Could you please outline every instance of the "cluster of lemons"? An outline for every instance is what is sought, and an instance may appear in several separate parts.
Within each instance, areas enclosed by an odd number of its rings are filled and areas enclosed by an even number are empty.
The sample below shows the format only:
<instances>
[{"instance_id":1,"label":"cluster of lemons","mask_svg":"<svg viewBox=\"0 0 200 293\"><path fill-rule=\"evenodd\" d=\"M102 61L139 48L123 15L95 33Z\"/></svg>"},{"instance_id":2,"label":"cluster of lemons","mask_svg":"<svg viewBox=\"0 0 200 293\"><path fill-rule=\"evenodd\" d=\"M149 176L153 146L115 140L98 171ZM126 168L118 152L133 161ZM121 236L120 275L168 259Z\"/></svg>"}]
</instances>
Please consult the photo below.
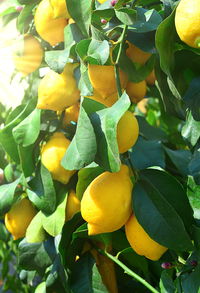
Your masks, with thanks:
<instances>
[{"instance_id":1,"label":"cluster of lemons","mask_svg":"<svg viewBox=\"0 0 200 293\"><path fill-rule=\"evenodd\" d=\"M93 235L116 231L125 225L125 232L128 240L133 249L139 254L143 255L152 260L158 260L167 248L159 244L149 237L137 220L132 211L132 194L133 184L131 180L130 171L128 166L122 164L119 172L112 173L107 171L96 177L89 185L85 191L81 201L76 197L75 191L71 190L68 197L66 208L66 221L70 219L76 212L81 211L82 216L88 224L88 234ZM77 63L67 63L62 73L59 74L51 70L42 78L38 88L38 99L37 108L59 112L65 110L65 115L63 121L64 125L68 124L72 121L77 122L79 113L80 101L80 93L74 75L74 71L80 65ZM36 29L41 38L48 42L53 46L64 40L64 27L69 23L73 22L67 9L65 0L42 0L37 7L34 20ZM53 179L66 185L76 171L66 170L61 165L61 161L70 144L70 140L66 138L63 132L55 132L41 148L41 161L51 174ZM88 64L88 71L89 78L94 90L93 95L84 98L96 100L108 107L112 106L117 100L118 96L114 69L114 65L100 65ZM5 223L7 228L13 235L14 239L24 237L28 226L37 212L35 208L26 196L15 203L5 217ZM43 57L43 50L38 39L30 35L25 35L24 38L23 54L14 55L14 60L17 70L26 76L40 67ZM137 120L133 113L126 111L119 121L117 126L116 133L119 153L125 153L136 143L139 133L139 129ZM143 99L146 94L147 83L153 85L155 81L155 76L153 71L144 81L137 83L130 82L125 73L120 70L119 75L122 90L126 90L129 96L131 101L135 103ZM131 43L127 41L127 56L134 62L144 65L150 57L150 54L139 49Z\"/></svg>"}]
</instances>

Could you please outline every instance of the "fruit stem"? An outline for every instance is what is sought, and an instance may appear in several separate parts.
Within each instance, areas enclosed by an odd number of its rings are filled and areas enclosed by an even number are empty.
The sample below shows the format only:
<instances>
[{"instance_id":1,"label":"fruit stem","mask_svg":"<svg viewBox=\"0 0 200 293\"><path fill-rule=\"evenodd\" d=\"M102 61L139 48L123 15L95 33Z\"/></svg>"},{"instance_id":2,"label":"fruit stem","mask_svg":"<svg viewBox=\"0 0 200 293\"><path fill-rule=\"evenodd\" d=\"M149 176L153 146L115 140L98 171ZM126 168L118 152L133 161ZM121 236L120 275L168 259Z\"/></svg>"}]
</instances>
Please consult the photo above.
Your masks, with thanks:
<instances>
[{"instance_id":1,"label":"fruit stem","mask_svg":"<svg viewBox=\"0 0 200 293\"><path fill-rule=\"evenodd\" d=\"M121 84L120 83L119 66L119 61L121 54L124 41L126 35L127 27L129 26L125 25L123 29L123 32L122 32L120 45L118 53L115 64L115 75L117 88L118 94L118 98L120 98L122 94Z\"/></svg>"},{"instance_id":2,"label":"fruit stem","mask_svg":"<svg viewBox=\"0 0 200 293\"><path fill-rule=\"evenodd\" d=\"M114 262L120 266L125 272L126 273L135 279L142 284L152 292L155 293L161 293L154 288L145 280L137 274L131 270L118 259L116 257L105 251L98 249L100 253L105 255L109 258Z\"/></svg>"}]
</instances>

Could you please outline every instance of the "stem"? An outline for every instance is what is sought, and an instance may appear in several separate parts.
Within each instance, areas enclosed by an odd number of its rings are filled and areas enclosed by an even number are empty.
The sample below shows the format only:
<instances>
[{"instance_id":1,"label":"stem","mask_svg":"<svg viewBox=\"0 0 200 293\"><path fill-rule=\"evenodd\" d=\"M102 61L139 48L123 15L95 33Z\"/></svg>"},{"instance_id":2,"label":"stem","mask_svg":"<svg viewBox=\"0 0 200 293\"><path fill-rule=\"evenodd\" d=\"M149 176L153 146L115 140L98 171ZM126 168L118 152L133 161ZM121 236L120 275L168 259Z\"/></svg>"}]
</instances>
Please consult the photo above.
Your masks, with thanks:
<instances>
[{"instance_id":1,"label":"stem","mask_svg":"<svg viewBox=\"0 0 200 293\"><path fill-rule=\"evenodd\" d=\"M161 293L154 288L145 280L141 277L131 270L119 260L115 257L109 253L105 251L100 250L99 249L100 253L104 254L114 262L118 264L125 272L126 273L135 279L142 284L152 292L155 293Z\"/></svg>"}]
</instances>

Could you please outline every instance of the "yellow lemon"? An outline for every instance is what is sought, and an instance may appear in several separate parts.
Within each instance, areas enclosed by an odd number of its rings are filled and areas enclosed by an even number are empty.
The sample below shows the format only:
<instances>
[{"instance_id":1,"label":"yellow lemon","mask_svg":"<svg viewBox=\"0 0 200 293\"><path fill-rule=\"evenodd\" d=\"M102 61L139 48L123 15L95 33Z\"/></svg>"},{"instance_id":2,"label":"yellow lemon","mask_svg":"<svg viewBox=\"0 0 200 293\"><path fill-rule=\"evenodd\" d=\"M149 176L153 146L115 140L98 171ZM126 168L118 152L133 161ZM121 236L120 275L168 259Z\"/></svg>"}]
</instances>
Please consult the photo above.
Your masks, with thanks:
<instances>
[{"instance_id":1,"label":"yellow lemon","mask_svg":"<svg viewBox=\"0 0 200 293\"><path fill-rule=\"evenodd\" d=\"M78 121L78 119L80 108L80 104L79 102L69 107L65 110L63 121L63 126L68 125L69 125L71 121L76 122Z\"/></svg>"},{"instance_id":2,"label":"yellow lemon","mask_svg":"<svg viewBox=\"0 0 200 293\"><path fill-rule=\"evenodd\" d=\"M129 174L129 170L126 165L122 165L119 172L112 173L107 171L101 174L94 179L89 185L83 195L81 202L81 212L83 219L88 222L88 234L91 235L99 234L108 232L112 232L121 228L125 224L129 217L131 213L131 195L133 186Z\"/></svg>"},{"instance_id":3,"label":"yellow lemon","mask_svg":"<svg viewBox=\"0 0 200 293\"><path fill-rule=\"evenodd\" d=\"M70 140L69 140L65 137L63 133L62 133L57 132L52 135L47 143L42 147L41 152L41 159L42 163L49 171L52 175L53 179L54 179L64 184L67 184L70 179L75 172L76 171L67 170L62 167L61 162L62 158L63 158L66 151L70 144Z\"/></svg>"},{"instance_id":4,"label":"yellow lemon","mask_svg":"<svg viewBox=\"0 0 200 293\"><path fill-rule=\"evenodd\" d=\"M70 64L70 63L65 66L63 73L59 74L51 70L47 73L41 81L38 88L38 99L37 108L41 109L45 109L57 111L62 111L66 108L74 104L79 100L80 96L80 92L77 87L76 81L73 74L74 70L77 66L77 64Z\"/></svg>"},{"instance_id":5,"label":"yellow lemon","mask_svg":"<svg viewBox=\"0 0 200 293\"><path fill-rule=\"evenodd\" d=\"M126 111L119 121L117 127L117 139L119 151L121 153L123 153L127 151L136 143L139 133L139 128L137 120L134 115L134 114L129 111Z\"/></svg>"},{"instance_id":6,"label":"yellow lemon","mask_svg":"<svg viewBox=\"0 0 200 293\"><path fill-rule=\"evenodd\" d=\"M154 70L146 77L146 81L148 85L154 85L156 80L155 71Z\"/></svg>"},{"instance_id":7,"label":"yellow lemon","mask_svg":"<svg viewBox=\"0 0 200 293\"><path fill-rule=\"evenodd\" d=\"M84 98L88 98L96 101L101 103L107 107L111 107L118 99L118 95L117 93L113 93L113 94L104 98L97 92L94 89L94 92L93 96L88 96Z\"/></svg>"},{"instance_id":8,"label":"yellow lemon","mask_svg":"<svg viewBox=\"0 0 200 293\"><path fill-rule=\"evenodd\" d=\"M105 99L107 97L108 97L117 92L117 89L115 75L114 67L113 65L107 66L103 65L99 65L89 64L88 67L88 72L90 81L94 90ZM121 88L125 88L128 81L126 74L121 70L120 71L120 76Z\"/></svg>"},{"instance_id":9,"label":"yellow lemon","mask_svg":"<svg viewBox=\"0 0 200 293\"><path fill-rule=\"evenodd\" d=\"M74 215L75 214L80 211L80 201L77 197L74 190L71 190L69 194L67 199L66 210L66 221L70 220Z\"/></svg>"},{"instance_id":10,"label":"yellow lemon","mask_svg":"<svg viewBox=\"0 0 200 293\"><path fill-rule=\"evenodd\" d=\"M133 44L128 41L127 42L129 46L126 51L126 55L134 62L139 63L143 65L145 64L150 57L152 55L149 53L144 51L137 47Z\"/></svg>"},{"instance_id":11,"label":"yellow lemon","mask_svg":"<svg viewBox=\"0 0 200 293\"><path fill-rule=\"evenodd\" d=\"M51 45L54 46L60 42L64 42L64 30L65 26L69 23L65 17L59 18L55 18L54 13L54 11L49 1L50 0L42 0L39 4L36 10L35 16L34 18L36 30L41 37Z\"/></svg>"},{"instance_id":12,"label":"yellow lemon","mask_svg":"<svg viewBox=\"0 0 200 293\"><path fill-rule=\"evenodd\" d=\"M32 219L33 219L37 212L35 208L31 202L28 198L24 198L15 203L10 210L5 216L5 225L7 229L13 236L14 240L24 237L26 233L26 231Z\"/></svg>"},{"instance_id":13,"label":"yellow lemon","mask_svg":"<svg viewBox=\"0 0 200 293\"><path fill-rule=\"evenodd\" d=\"M199 26L200 20L200 1L198 0L181 0L178 5L175 16L175 26L180 39L188 45L195 48L199 48L200 46L200 24Z\"/></svg>"},{"instance_id":14,"label":"yellow lemon","mask_svg":"<svg viewBox=\"0 0 200 293\"><path fill-rule=\"evenodd\" d=\"M25 76L33 72L39 68L41 64L43 57L43 50L41 46L39 41L33 36L29 34L25 34L27 35L24 35L24 44L22 52L19 52L22 50L17 51L13 53L13 59L15 67L15 68ZM16 41L16 46L18 46L18 44Z\"/></svg>"},{"instance_id":15,"label":"yellow lemon","mask_svg":"<svg viewBox=\"0 0 200 293\"><path fill-rule=\"evenodd\" d=\"M144 256L149 259L155 261L159 259L167 250L167 248L161 245L152 239L145 231L141 225L140 225L135 216L131 215L131 216L128 221L125 225L125 228L126 236L131 246L137 254Z\"/></svg>"},{"instance_id":16,"label":"yellow lemon","mask_svg":"<svg viewBox=\"0 0 200 293\"><path fill-rule=\"evenodd\" d=\"M72 17L69 14L68 10L67 9L66 0L50 0L50 4L52 5L54 16L56 18L63 17L68 18Z\"/></svg>"},{"instance_id":17,"label":"yellow lemon","mask_svg":"<svg viewBox=\"0 0 200 293\"><path fill-rule=\"evenodd\" d=\"M146 93L146 82L144 79L143 81L136 83L132 82L128 82L126 89L127 94L128 94L130 99L133 103L137 103L143 99L145 97Z\"/></svg>"}]
</instances>

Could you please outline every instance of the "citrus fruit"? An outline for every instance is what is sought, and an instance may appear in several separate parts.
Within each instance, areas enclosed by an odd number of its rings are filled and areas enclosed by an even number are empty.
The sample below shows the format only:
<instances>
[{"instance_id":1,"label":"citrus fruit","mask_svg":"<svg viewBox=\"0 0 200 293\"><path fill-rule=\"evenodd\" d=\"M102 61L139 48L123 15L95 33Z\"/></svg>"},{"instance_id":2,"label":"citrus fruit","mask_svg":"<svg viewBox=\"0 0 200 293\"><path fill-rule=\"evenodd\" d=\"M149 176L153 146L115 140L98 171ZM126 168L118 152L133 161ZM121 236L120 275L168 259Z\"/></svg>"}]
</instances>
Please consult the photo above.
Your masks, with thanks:
<instances>
[{"instance_id":1,"label":"citrus fruit","mask_svg":"<svg viewBox=\"0 0 200 293\"><path fill-rule=\"evenodd\" d=\"M70 17L69 13L67 9L66 0L49 0L51 5L53 9L54 17L57 18L61 17L70 18Z\"/></svg>"},{"instance_id":2,"label":"citrus fruit","mask_svg":"<svg viewBox=\"0 0 200 293\"><path fill-rule=\"evenodd\" d=\"M74 190L71 190L69 194L67 199L66 210L66 221L70 220L74 215L75 214L80 211L80 200L78 199Z\"/></svg>"},{"instance_id":3,"label":"citrus fruit","mask_svg":"<svg viewBox=\"0 0 200 293\"><path fill-rule=\"evenodd\" d=\"M65 137L63 133L57 132L55 132L50 138L48 142L42 147L41 152L41 159L42 163L49 171L52 175L53 179L54 179L64 184L67 184L70 179L75 172L76 171L67 170L62 167L61 162L62 158L63 158L66 151L70 144L70 140L69 140Z\"/></svg>"},{"instance_id":4,"label":"citrus fruit","mask_svg":"<svg viewBox=\"0 0 200 293\"><path fill-rule=\"evenodd\" d=\"M40 36L42 38L46 41L51 45L54 46L60 42L64 42L64 30L65 26L69 23L65 17L59 18L55 18L54 13L54 11L51 5L49 0L42 0L39 4L36 10L36 12L34 18L36 30Z\"/></svg>"},{"instance_id":5,"label":"citrus fruit","mask_svg":"<svg viewBox=\"0 0 200 293\"><path fill-rule=\"evenodd\" d=\"M79 102L69 107L65 110L63 121L63 126L68 125L69 125L71 121L76 122L78 121L79 112L80 108L80 104Z\"/></svg>"},{"instance_id":6,"label":"citrus fruit","mask_svg":"<svg viewBox=\"0 0 200 293\"><path fill-rule=\"evenodd\" d=\"M146 81L148 85L154 85L156 80L155 71L154 70L146 77Z\"/></svg>"},{"instance_id":7,"label":"citrus fruit","mask_svg":"<svg viewBox=\"0 0 200 293\"><path fill-rule=\"evenodd\" d=\"M176 30L181 40L188 45L195 48L199 48L200 46L200 28L199 24L200 20L200 1L198 0L181 0L178 5L176 10L175 17L175 24Z\"/></svg>"},{"instance_id":8,"label":"citrus fruit","mask_svg":"<svg viewBox=\"0 0 200 293\"><path fill-rule=\"evenodd\" d=\"M16 240L25 236L26 232L27 229L32 219L33 219L37 212L35 208L31 202L28 198L23 198L15 203L9 211L5 216L5 225L7 229L13 236L14 240Z\"/></svg>"},{"instance_id":9,"label":"citrus fruit","mask_svg":"<svg viewBox=\"0 0 200 293\"><path fill-rule=\"evenodd\" d=\"M119 229L125 224L129 217L131 213L131 194L133 185L130 179L128 166L122 165L119 172L112 173L107 171L101 174L94 179L89 185L85 191L82 198L81 203L81 212L83 219L88 222L88 235L92 235L109 232L112 232Z\"/></svg>"},{"instance_id":10,"label":"citrus fruit","mask_svg":"<svg viewBox=\"0 0 200 293\"><path fill-rule=\"evenodd\" d=\"M117 93L117 88L115 75L114 66L112 65L107 66L103 65L99 65L89 64L88 67L88 72L90 81L94 90L105 99L105 98L110 96L115 93ZM125 88L128 80L126 75L121 69L120 72L120 76L121 88Z\"/></svg>"},{"instance_id":11,"label":"citrus fruit","mask_svg":"<svg viewBox=\"0 0 200 293\"><path fill-rule=\"evenodd\" d=\"M59 74L51 70L47 73L41 81L38 88L38 99L37 108L41 109L45 109L57 111L62 111L66 108L74 104L78 101L80 97L80 93L77 87L75 79L73 74L74 70L78 65L69 63L65 67L63 73Z\"/></svg>"},{"instance_id":12,"label":"citrus fruit","mask_svg":"<svg viewBox=\"0 0 200 293\"><path fill-rule=\"evenodd\" d=\"M128 41L127 42L129 47L127 48L126 53L126 54L132 61L133 62L139 63L143 65L144 64L145 64L150 57L152 55L149 53L144 51L137 47L133 44Z\"/></svg>"},{"instance_id":13,"label":"citrus fruit","mask_svg":"<svg viewBox=\"0 0 200 293\"><path fill-rule=\"evenodd\" d=\"M139 133L139 128L137 120L134 115L134 114L129 111L126 111L119 121L117 127L117 139L119 151L120 153L124 153L125 152L133 146L137 140Z\"/></svg>"},{"instance_id":14,"label":"citrus fruit","mask_svg":"<svg viewBox=\"0 0 200 293\"><path fill-rule=\"evenodd\" d=\"M130 99L133 103L137 103L143 99L145 97L146 93L146 81L144 80L142 81L137 83L133 82L128 82L126 89L127 94L128 94Z\"/></svg>"},{"instance_id":15,"label":"citrus fruit","mask_svg":"<svg viewBox=\"0 0 200 293\"><path fill-rule=\"evenodd\" d=\"M125 225L125 228L126 236L131 246L137 254L144 256L149 259L152 260L156 261L157 260L166 252L167 248L161 245L155 241L147 234L143 228L139 223L134 215L131 215L131 216Z\"/></svg>"},{"instance_id":16,"label":"citrus fruit","mask_svg":"<svg viewBox=\"0 0 200 293\"><path fill-rule=\"evenodd\" d=\"M20 42L16 42L16 44L17 50L15 47L15 51L13 54L13 61L16 69L20 72L25 76L33 72L39 68L41 64L43 57L43 50L41 46L39 41L33 36L29 34L25 34L27 35L24 35L24 39L19 41Z\"/></svg>"}]
</instances>

